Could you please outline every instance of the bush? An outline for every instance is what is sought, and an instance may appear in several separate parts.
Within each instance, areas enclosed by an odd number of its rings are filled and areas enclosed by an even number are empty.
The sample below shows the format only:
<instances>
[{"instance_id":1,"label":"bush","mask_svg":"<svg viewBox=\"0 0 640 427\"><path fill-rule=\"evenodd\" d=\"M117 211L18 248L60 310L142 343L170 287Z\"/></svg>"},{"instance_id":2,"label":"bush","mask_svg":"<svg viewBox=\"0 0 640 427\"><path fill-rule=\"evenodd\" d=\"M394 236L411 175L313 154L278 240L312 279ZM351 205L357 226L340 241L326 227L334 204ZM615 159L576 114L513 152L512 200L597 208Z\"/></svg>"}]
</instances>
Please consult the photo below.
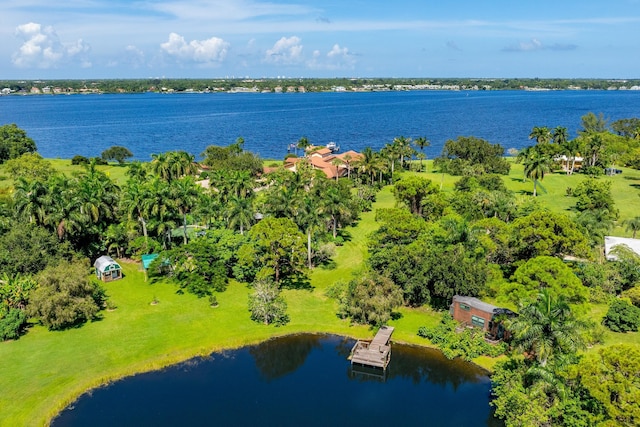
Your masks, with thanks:
<instances>
[{"instance_id":1,"label":"bush","mask_svg":"<svg viewBox=\"0 0 640 427\"><path fill-rule=\"evenodd\" d=\"M23 310L13 308L8 310L4 314L0 309L0 341L3 341L11 339L17 339L20 335L26 324L26 315Z\"/></svg>"},{"instance_id":2,"label":"bush","mask_svg":"<svg viewBox=\"0 0 640 427\"><path fill-rule=\"evenodd\" d=\"M88 165L90 161L89 160L87 157L80 155L75 155L71 160L71 164L74 165Z\"/></svg>"},{"instance_id":3,"label":"bush","mask_svg":"<svg viewBox=\"0 0 640 427\"><path fill-rule=\"evenodd\" d=\"M612 303L602 323L614 332L629 332L627 331L637 332L640 325L640 308L634 306L625 300L618 299Z\"/></svg>"},{"instance_id":4,"label":"bush","mask_svg":"<svg viewBox=\"0 0 640 427\"><path fill-rule=\"evenodd\" d=\"M442 316L440 324L434 327L420 327L418 331L419 336L428 339L441 350L446 357L450 359L458 357L468 361L480 356L484 355L492 357L496 357L506 352L507 346L504 342L494 345L487 343L484 338L485 334L483 330L475 328L465 328L462 332L458 333L456 331L458 324L448 313Z\"/></svg>"},{"instance_id":5,"label":"bush","mask_svg":"<svg viewBox=\"0 0 640 427\"><path fill-rule=\"evenodd\" d=\"M63 262L53 267L48 267L39 274L36 279L40 287L31 294L30 300L27 310L28 314L39 318L40 322L50 330L60 330L95 318L100 308L95 299L102 299L98 284L89 280L88 274L89 268L80 262Z\"/></svg>"},{"instance_id":6,"label":"bush","mask_svg":"<svg viewBox=\"0 0 640 427\"><path fill-rule=\"evenodd\" d=\"M248 308L251 313L251 319L257 322L279 326L284 325L289 322L289 317L286 313L287 308L287 304L283 297L280 295L280 291L276 283L268 279L253 282L254 292L249 295Z\"/></svg>"}]
</instances>

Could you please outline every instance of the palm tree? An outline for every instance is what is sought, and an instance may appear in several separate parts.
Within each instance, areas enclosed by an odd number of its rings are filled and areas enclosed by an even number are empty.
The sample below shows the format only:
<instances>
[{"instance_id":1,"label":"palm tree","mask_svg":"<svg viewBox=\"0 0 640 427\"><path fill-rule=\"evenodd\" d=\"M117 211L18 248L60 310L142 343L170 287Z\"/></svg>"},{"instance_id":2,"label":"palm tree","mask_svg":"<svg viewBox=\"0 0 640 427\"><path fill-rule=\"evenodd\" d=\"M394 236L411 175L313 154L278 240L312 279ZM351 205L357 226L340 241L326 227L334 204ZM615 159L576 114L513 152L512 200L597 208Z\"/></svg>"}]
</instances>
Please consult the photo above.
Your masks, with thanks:
<instances>
[{"instance_id":1,"label":"palm tree","mask_svg":"<svg viewBox=\"0 0 640 427\"><path fill-rule=\"evenodd\" d=\"M414 140L414 144L418 147L420 148L422 156L420 158L420 171L424 170L423 169L423 161L422 163L423 158L426 159L426 157L424 154L424 148L430 146L430 141L425 137L419 137Z\"/></svg>"},{"instance_id":2,"label":"palm tree","mask_svg":"<svg viewBox=\"0 0 640 427\"><path fill-rule=\"evenodd\" d=\"M537 181L543 179L546 173L551 170L551 159L546 155L534 149L529 156L524 162L524 173L527 178L533 179L534 185L533 196L537 197Z\"/></svg>"},{"instance_id":3,"label":"palm tree","mask_svg":"<svg viewBox=\"0 0 640 427\"><path fill-rule=\"evenodd\" d=\"M147 187L142 182L135 179L130 179L127 184L122 194L121 205L121 209L127 216L129 220L136 220L141 223L144 238L145 240L145 250L149 249L148 248L147 212L145 207L148 206L148 200L151 196Z\"/></svg>"},{"instance_id":4,"label":"palm tree","mask_svg":"<svg viewBox=\"0 0 640 427\"><path fill-rule=\"evenodd\" d=\"M600 134L589 134L586 139L585 146L585 157L589 157L589 166L595 166L598 164L606 150L606 143Z\"/></svg>"},{"instance_id":5,"label":"palm tree","mask_svg":"<svg viewBox=\"0 0 640 427\"><path fill-rule=\"evenodd\" d=\"M338 181L340 173L340 168L339 168L344 162L339 157L335 157L331 162L332 165L335 166L335 170L336 174L335 176L335 180Z\"/></svg>"},{"instance_id":6,"label":"palm tree","mask_svg":"<svg viewBox=\"0 0 640 427\"><path fill-rule=\"evenodd\" d=\"M532 130L529 136L529 139L535 139L537 144L542 144L549 143L552 139L552 135L547 127L539 127L535 126Z\"/></svg>"},{"instance_id":7,"label":"palm tree","mask_svg":"<svg viewBox=\"0 0 640 427\"><path fill-rule=\"evenodd\" d=\"M629 219L623 221L622 224L626 226L625 231L632 231L632 238L636 239L636 234L640 229L640 216L636 216L636 217Z\"/></svg>"},{"instance_id":8,"label":"palm tree","mask_svg":"<svg viewBox=\"0 0 640 427\"><path fill-rule=\"evenodd\" d=\"M306 195L301 202L297 214L294 219L301 230L305 232L307 236L307 260L309 269L313 268L312 257L312 237L315 231L322 227L324 224L326 232L326 225L323 219L324 210L322 205L318 203L318 199L310 195Z\"/></svg>"},{"instance_id":9,"label":"palm tree","mask_svg":"<svg viewBox=\"0 0 640 427\"><path fill-rule=\"evenodd\" d=\"M298 148L302 149L303 153L303 155L306 155L306 151L311 145L311 144L307 138L308 137L302 136L297 142L296 146L296 150Z\"/></svg>"},{"instance_id":10,"label":"palm tree","mask_svg":"<svg viewBox=\"0 0 640 427\"><path fill-rule=\"evenodd\" d=\"M363 156L358 160L356 162L356 166L360 172L369 175L370 179L370 184L373 185L375 176L377 171L376 168L377 159L376 158L376 154L371 147L365 147L362 153Z\"/></svg>"},{"instance_id":11,"label":"palm tree","mask_svg":"<svg viewBox=\"0 0 640 427\"><path fill-rule=\"evenodd\" d=\"M391 178L391 183L393 183L393 178L395 167L396 160L401 159L402 154L400 145L395 143L393 144L386 144L380 152L380 155L385 157L388 162L390 166ZM402 161L401 164L402 167Z\"/></svg>"},{"instance_id":12,"label":"palm tree","mask_svg":"<svg viewBox=\"0 0 640 427\"><path fill-rule=\"evenodd\" d=\"M150 164L152 172L159 177L167 181L171 180L171 167L169 159L168 153L160 153L158 154L152 154L152 160Z\"/></svg>"},{"instance_id":13,"label":"palm tree","mask_svg":"<svg viewBox=\"0 0 640 427\"><path fill-rule=\"evenodd\" d=\"M342 160L345 165L347 169L347 175L348 179L350 179L350 175L353 158L350 154L345 154L342 158Z\"/></svg>"},{"instance_id":14,"label":"palm tree","mask_svg":"<svg viewBox=\"0 0 640 427\"><path fill-rule=\"evenodd\" d=\"M551 135L553 143L554 143L560 146L564 146L564 145L568 140L568 131L566 127L558 126L552 130L552 131Z\"/></svg>"},{"instance_id":15,"label":"palm tree","mask_svg":"<svg viewBox=\"0 0 640 427\"><path fill-rule=\"evenodd\" d=\"M578 156L580 149L580 140L576 138L577 139L566 140L561 146L561 150L571 161L571 168L567 167L567 174L573 174L575 167L576 157Z\"/></svg>"},{"instance_id":16,"label":"palm tree","mask_svg":"<svg viewBox=\"0 0 640 427\"><path fill-rule=\"evenodd\" d=\"M19 177L14 184L15 188L13 196L15 210L20 215L28 219L30 223L41 225L44 223L47 212L47 206L45 198L48 192L46 184L39 180L28 180L23 177Z\"/></svg>"},{"instance_id":17,"label":"palm tree","mask_svg":"<svg viewBox=\"0 0 640 427\"><path fill-rule=\"evenodd\" d=\"M410 158L415 151L411 148L412 140L411 138L405 138L403 135L398 137L394 138L392 146L395 146L398 155L400 160L400 167L404 169L404 162L406 157Z\"/></svg>"},{"instance_id":18,"label":"palm tree","mask_svg":"<svg viewBox=\"0 0 640 427\"><path fill-rule=\"evenodd\" d=\"M245 228L249 228L254 220L254 215L253 198L244 198L239 196L233 195L229 200L227 207L228 226L233 229L238 225L240 233L243 236Z\"/></svg>"},{"instance_id":19,"label":"palm tree","mask_svg":"<svg viewBox=\"0 0 640 427\"><path fill-rule=\"evenodd\" d=\"M507 327L513 334L515 348L524 352L541 367L545 367L548 362L567 354L572 354L585 347L580 332L585 325L574 317L569 306L563 297L554 298L549 294L548 289L543 289L538 296L537 300L529 304L521 309L518 317L507 323Z\"/></svg>"},{"instance_id":20,"label":"palm tree","mask_svg":"<svg viewBox=\"0 0 640 427\"><path fill-rule=\"evenodd\" d=\"M330 185L328 185L323 195L322 204L322 210L330 217L332 233L334 240L337 236L337 226L341 219L350 213L348 206L348 197L350 194L348 188L346 192L336 183L332 181Z\"/></svg>"},{"instance_id":21,"label":"palm tree","mask_svg":"<svg viewBox=\"0 0 640 427\"><path fill-rule=\"evenodd\" d=\"M196 184L192 177L186 175L185 177L171 181L170 186L170 194L174 204L178 210L183 219L183 234L184 244L188 243L187 228L187 215L193 208L196 205L202 194L200 186Z\"/></svg>"}]
</instances>

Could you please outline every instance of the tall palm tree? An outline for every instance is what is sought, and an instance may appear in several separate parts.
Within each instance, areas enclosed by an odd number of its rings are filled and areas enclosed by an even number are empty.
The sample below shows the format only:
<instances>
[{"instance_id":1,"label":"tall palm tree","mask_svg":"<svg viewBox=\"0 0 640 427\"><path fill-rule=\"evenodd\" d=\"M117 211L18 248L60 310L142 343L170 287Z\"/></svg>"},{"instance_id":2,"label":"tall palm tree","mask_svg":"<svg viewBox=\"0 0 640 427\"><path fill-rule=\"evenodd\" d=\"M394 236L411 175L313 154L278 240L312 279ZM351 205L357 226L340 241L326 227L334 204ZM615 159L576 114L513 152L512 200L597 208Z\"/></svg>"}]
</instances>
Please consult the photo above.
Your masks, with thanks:
<instances>
[{"instance_id":1,"label":"tall palm tree","mask_svg":"<svg viewBox=\"0 0 640 427\"><path fill-rule=\"evenodd\" d=\"M321 210L330 217L332 233L334 240L337 236L337 226L345 216L349 215L350 211L348 205L348 198L350 195L349 190L343 191L339 184L332 181L330 185L328 185L323 195Z\"/></svg>"},{"instance_id":2,"label":"tall palm tree","mask_svg":"<svg viewBox=\"0 0 640 427\"><path fill-rule=\"evenodd\" d=\"M143 182L136 179L130 179L125 186L120 203L120 206L122 210L127 216L129 220L136 220L141 224L144 238L145 240L145 250L148 250L147 207L149 203L148 200L151 196L148 187Z\"/></svg>"},{"instance_id":3,"label":"tall palm tree","mask_svg":"<svg viewBox=\"0 0 640 427\"><path fill-rule=\"evenodd\" d=\"M185 177L171 181L169 192L175 206L182 217L183 221L183 240L185 245L188 241L187 230L187 215L198 202L202 194L202 190L200 186L196 184L193 178L189 176L185 176Z\"/></svg>"},{"instance_id":4,"label":"tall palm tree","mask_svg":"<svg viewBox=\"0 0 640 427\"><path fill-rule=\"evenodd\" d=\"M324 226L326 232L326 224L323 219L324 209L323 205L319 203L318 199L310 195L305 195L300 204L297 214L294 219L299 227L307 236L307 261L309 269L313 268L312 257L312 237L317 230Z\"/></svg>"},{"instance_id":5,"label":"tall palm tree","mask_svg":"<svg viewBox=\"0 0 640 427\"><path fill-rule=\"evenodd\" d=\"M252 198L246 198L234 195L228 201L227 208L228 226L234 230L236 226L239 227L240 234L244 235L244 230L249 228L254 220L255 213Z\"/></svg>"},{"instance_id":6,"label":"tall palm tree","mask_svg":"<svg viewBox=\"0 0 640 427\"><path fill-rule=\"evenodd\" d=\"M342 158L342 160L346 167L347 171L347 178L350 179L350 175L351 171L352 163L354 159L353 158L350 154L346 153Z\"/></svg>"},{"instance_id":7,"label":"tall palm tree","mask_svg":"<svg viewBox=\"0 0 640 427\"><path fill-rule=\"evenodd\" d=\"M580 151L580 140L577 138L573 139L568 139L563 143L561 145L561 152L565 154L570 161L571 159L571 166L567 168L567 174L573 174L575 168L576 158Z\"/></svg>"},{"instance_id":8,"label":"tall palm tree","mask_svg":"<svg viewBox=\"0 0 640 427\"><path fill-rule=\"evenodd\" d=\"M298 148L302 150L303 154L303 156L306 155L306 151L311 145L311 144L307 138L308 137L302 136L297 142L296 146L296 150ZM297 155L297 150L296 153Z\"/></svg>"},{"instance_id":9,"label":"tall palm tree","mask_svg":"<svg viewBox=\"0 0 640 427\"><path fill-rule=\"evenodd\" d=\"M23 177L19 177L16 181L14 185L15 190L13 194L14 206L17 213L23 217L27 218L30 223L41 225L45 222L47 211L46 197L48 192L48 189L45 183L39 180L28 180Z\"/></svg>"},{"instance_id":10,"label":"tall palm tree","mask_svg":"<svg viewBox=\"0 0 640 427\"><path fill-rule=\"evenodd\" d=\"M567 142L568 138L568 131L566 127L558 126L552 130L551 135L553 143L558 144L556 145L562 146Z\"/></svg>"},{"instance_id":11,"label":"tall palm tree","mask_svg":"<svg viewBox=\"0 0 640 427\"><path fill-rule=\"evenodd\" d=\"M403 136L398 137L394 138L392 145L395 146L397 154L398 154L400 162L400 167L404 169L405 158L409 158L413 155L414 151L411 147L412 142L412 138L407 138Z\"/></svg>"},{"instance_id":12,"label":"tall palm tree","mask_svg":"<svg viewBox=\"0 0 640 427\"><path fill-rule=\"evenodd\" d=\"M508 323L507 328L512 332L515 348L524 352L540 366L545 367L548 362L567 354L572 354L585 347L581 334L584 324L576 319L563 297L556 298L549 294L548 289L543 289L538 296L537 300L521 308L519 316Z\"/></svg>"},{"instance_id":13,"label":"tall palm tree","mask_svg":"<svg viewBox=\"0 0 640 427\"><path fill-rule=\"evenodd\" d=\"M423 169L423 161L422 163L423 158L426 159L426 155L424 155L424 148L430 146L430 142L426 137L422 136L423 137L419 137L414 140L414 144L420 149L423 156L420 157L420 171L424 170Z\"/></svg>"},{"instance_id":14,"label":"tall palm tree","mask_svg":"<svg viewBox=\"0 0 640 427\"><path fill-rule=\"evenodd\" d=\"M371 147L365 147L362 152L362 156L356 163L356 167L358 168L359 172L369 176L370 180L370 184L373 185L375 177L377 171L376 166L378 160L376 158L376 154Z\"/></svg>"},{"instance_id":15,"label":"tall palm tree","mask_svg":"<svg viewBox=\"0 0 640 427\"><path fill-rule=\"evenodd\" d=\"M636 239L636 235L640 228L640 216L636 216L636 217L629 219L624 220L622 224L626 226L624 231L632 231L632 238Z\"/></svg>"},{"instance_id":16,"label":"tall palm tree","mask_svg":"<svg viewBox=\"0 0 640 427\"><path fill-rule=\"evenodd\" d=\"M152 160L150 164L152 172L157 176L167 181L171 180L171 168L170 161L168 153L160 153L158 154L152 154Z\"/></svg>"},{"instance_id":17,"label":"tall palm tree","mask_svg":"<svg viewBox=\"0 0 640 427\"><path fill-rule=\"evenodd\" d=\"M400 144L394 142L393 144L386 144L380 152L380 155L385 157L389 165L391 176L391 181L393 184L393 179L396 161L401 159L402 153L402 149ZM402 167L402 160L401 165Z\"/></svg>"},{"instance_id":18,"label":"tall palm tree","mask_svg":"<svg viewBox=\"0 0 640 427\"><path fill-rule=\"evenodd\" d=\"M593 134L588 134L586 138L585 145L585 157L589 158L589 166L596 166L602 160L602 156L605 154L606 148L606 143L601 134Z\"/></svg>"},{"instance_id":19,"label":"tall palm tree","mask_svg":"<svg viewBox=\"0 0 640 427\"><path fill-rule=\"evenodd\" d=\"M533 197L537 197L537 181L543 179L546 173L551 170L551 159L545 154L537 150L533 150L528 158L524 162L524 173L527 178L533 179L534 183Z\"/></svg>"},{"instance_id":20,"label":"tall palm tree","mask_svg":"<svg viewBox=\"0 0 640 427\"><path fill-rule=\"evenodd\" d=\"M532 130L529 136L529 139L535 139L537 144L543 144L551 142L552 138L552 135L550 131L547 127L539 127L535 126Z\"/></svg>"}]
</instances>

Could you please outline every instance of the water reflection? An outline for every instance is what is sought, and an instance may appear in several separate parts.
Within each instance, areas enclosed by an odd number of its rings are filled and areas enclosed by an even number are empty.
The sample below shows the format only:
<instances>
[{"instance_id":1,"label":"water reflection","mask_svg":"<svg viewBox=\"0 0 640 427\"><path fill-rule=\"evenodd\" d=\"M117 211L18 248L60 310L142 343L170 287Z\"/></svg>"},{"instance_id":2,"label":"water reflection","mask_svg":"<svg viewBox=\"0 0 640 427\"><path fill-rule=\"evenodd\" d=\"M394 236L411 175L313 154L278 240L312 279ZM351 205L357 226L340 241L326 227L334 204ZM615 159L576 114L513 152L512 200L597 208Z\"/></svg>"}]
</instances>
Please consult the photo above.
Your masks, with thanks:
<instances>
[{"instance_id":1,"label":"water reflection","mask_svg":"<svg viewBox=\"0 0 640 427\"><path fill-rule=\"evenodd\" d=\"M249 352L255 360L255 364L261 375L265 380L270 381L282 377L295 371L304 364L311 351L320 347L321 335L294 335L270 340L249 348Z\"/></svg>"},{"instance_id":2,"label":"water reflection","mask_svg":"<svg viewBox=\"0 0 640 427\"><path fill-rule=\"evenodd\" d=\"M367 370L351 366L347 358L355 341L344 337L316 335L298 335L270 340L258 345L196 359L163 370L130 377L84 395L54 421L53 426L130 426L149 425L160 426L185 425L288 426L367 425L371 424L449 426L490 426L494 423L489 406L490 381L481 369L473 365L458 361L449 361L437 351L394 344L391 362L386 372Z\"/></svg>"}]
</instances>

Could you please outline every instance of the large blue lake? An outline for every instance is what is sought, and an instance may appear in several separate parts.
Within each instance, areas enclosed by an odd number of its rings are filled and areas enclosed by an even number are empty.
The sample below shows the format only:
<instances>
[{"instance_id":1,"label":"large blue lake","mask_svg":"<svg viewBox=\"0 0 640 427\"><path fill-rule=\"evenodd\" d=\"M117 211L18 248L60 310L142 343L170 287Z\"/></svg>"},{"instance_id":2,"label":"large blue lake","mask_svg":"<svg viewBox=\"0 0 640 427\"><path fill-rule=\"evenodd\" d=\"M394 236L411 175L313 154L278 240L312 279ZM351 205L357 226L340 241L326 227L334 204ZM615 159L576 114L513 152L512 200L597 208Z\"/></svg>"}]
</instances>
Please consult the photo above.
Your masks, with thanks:
<instances>
[{"instance_id":1,"label":"large blue lake","mask_svg":"<svg viewBox=\"0 0 640 427\"><path fill-rule=\"evenodd\" d=\"M53 422L53 427L86 426L211 426L456 426L465 427L502 425L490 414L490 381L485 372L474 365L457 360L448 360L435 350L394 344L391 362L385 374L380 371L363 371L352 368L347 359L354 340L334 336L298 335L271 340L258 345L211 355L207 358L197 359L158 371L130 377L84 395Z\"/></svg>"},{"instance_id":2,"label":"large blue lake","mask_svg":"<svg viewBox=\"0 0 640 427\"><path fill-rule=\"evenodd\" d=\"M228 145L241 135L246 140L245 148L258 153L265 158L281 159L287 152L287 146L304 136L318 146L334 140L343 149L361 150L366 146L378 149L400 134L407 137L426 136L433 144L425 151L430 158L439 154L445 141L460 136L477 136L499 144L506 148L520 148L530 143L528 136L534 126L566 126L573 137L580 127L580 118L588 112L602 113L610 120L640 116L640 91L561 91L539 92L515 91L413 91L405 92L272 94L172 94L37 96L0 96L0 124L15 123L26 131L36 142L40 153L45 157L71 158L75 155L96 156L112 145L128 146L138 160L149 160L152 153L183 149L198 156L207 145Z\"/></svg>"}]
</instances>

